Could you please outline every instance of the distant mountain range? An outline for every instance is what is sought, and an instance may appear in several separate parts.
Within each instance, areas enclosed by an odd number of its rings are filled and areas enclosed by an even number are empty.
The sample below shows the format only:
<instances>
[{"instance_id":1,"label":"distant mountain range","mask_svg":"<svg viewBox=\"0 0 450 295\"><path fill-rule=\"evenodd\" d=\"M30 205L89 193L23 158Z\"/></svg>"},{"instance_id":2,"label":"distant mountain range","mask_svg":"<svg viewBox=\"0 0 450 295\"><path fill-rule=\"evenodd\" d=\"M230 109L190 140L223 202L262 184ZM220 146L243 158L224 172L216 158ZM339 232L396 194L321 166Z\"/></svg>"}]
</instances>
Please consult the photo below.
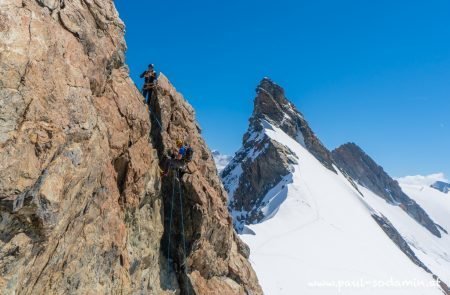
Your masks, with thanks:
<instances>
[{"instance_id":1,"label":"distant mountain range","mask_svg":"<svg viewBox=\"0 0 450 295\"><path fill-rule=\"evenodd\" d=\"M232 156L222 154L218 151L217 150L213 150L212 153L217 169L220 174L223 170L233 158Z\"/></svg>"},{"instance_id":2,"label":"distant mountain range","mask_svg":"<svg viewBox=\"0 0 450 295\"><path fill-rule=\"evenodd\" d=\"M447 194L450 190L450 184L445 182L439 181L438 181L431 185L431 187L440 191Z\"/></svg>"}]
</instances>

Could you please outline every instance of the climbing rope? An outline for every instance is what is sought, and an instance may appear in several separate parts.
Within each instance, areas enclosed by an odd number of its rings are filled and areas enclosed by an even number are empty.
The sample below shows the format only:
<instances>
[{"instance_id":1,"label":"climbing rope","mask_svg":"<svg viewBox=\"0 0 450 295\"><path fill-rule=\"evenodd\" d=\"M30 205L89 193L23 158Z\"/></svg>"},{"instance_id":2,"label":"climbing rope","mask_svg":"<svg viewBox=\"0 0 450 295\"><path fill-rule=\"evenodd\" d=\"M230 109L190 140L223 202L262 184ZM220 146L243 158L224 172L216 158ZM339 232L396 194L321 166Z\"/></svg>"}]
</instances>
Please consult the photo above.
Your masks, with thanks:
<instances>
[{"instance_id":1,"label":"climbing rope","mask_svg":"<svg viewBox=\"0 0 450 295\"><path fill-rule=\"evenodd\" d=\"M162 126L160 122L154 113L151 111L150 106L149 107L149 112L151 117L153 117L159 126L162 131Z\"/></svg>"},{"instance_id":2,"label":"climbing rope","mask_svg":"<svg viewBox=\"0 0 450 295\"><path fill-rule=\"evenodd\" d=\"M171 233L173 218L174 199L175 195L175 181L178 180L179 200L180 204L181 224L183 247L183 259L184 271L187 279L188 269L186 258L186 244L184 224L183 208L181 183L178 177L178 170L176 173L174 170L174 174L172 186L172 193L170 209L169 227L168 238L168 245L167 254L168 266L167 268L169 272L170 266L170 251L171 237ZM188 295L190 294L189 288L186 288Z\"/></svg>"},{"instance_id":3,"label":"climbing rope","mask_svg":"<svg viewBox=\"0 0 450 295\"><path fill-rule=\"evenodd\" d=\"M179 193L180 207L181 222L182 228L182 233L184 256L184 268L186 277L187 279L188 273L188 267L186 259L186 246L185 233L184 224L183 209L182 194L181 183L179 179L178 180ZM189 295L189 288L187 288L188 293Z\"/></svg>"},{"instance_id":4,"label":"climbing rope","mask_svg":"<svg viewBox=\"0 0 450 295\"><path fill-rule=\"evenodd\" d=\"M151 101L153 96L157 96L157 90L155 90L155 91L151 97L149 99L147 103L147 99L145 96L144 99L145 99L144 104L147 104L148 106L149 111L151 119L153 116L153 118L157 123L161 130L162 130L162 125L155 114L151 111L150 104ZM154 89L156 89L157 85L153 86L155 87L151 87Z\"/></svg>"},{"instance_id":5,"label":"climbing rope","mask_svg":"<svg viewBox=\"0 0 450 295\"><path fill-rule=\"evenodd\" d=\"M169 224L170 222L168 236L168 245L167 254L168 266L167 270L169 271L170 267L170 250L171 236L171 232L173 216L173 208L175 192L175 174L174 174L172 186L172 195L171 202L170 215Z\"/></svg>"}]
</instances>

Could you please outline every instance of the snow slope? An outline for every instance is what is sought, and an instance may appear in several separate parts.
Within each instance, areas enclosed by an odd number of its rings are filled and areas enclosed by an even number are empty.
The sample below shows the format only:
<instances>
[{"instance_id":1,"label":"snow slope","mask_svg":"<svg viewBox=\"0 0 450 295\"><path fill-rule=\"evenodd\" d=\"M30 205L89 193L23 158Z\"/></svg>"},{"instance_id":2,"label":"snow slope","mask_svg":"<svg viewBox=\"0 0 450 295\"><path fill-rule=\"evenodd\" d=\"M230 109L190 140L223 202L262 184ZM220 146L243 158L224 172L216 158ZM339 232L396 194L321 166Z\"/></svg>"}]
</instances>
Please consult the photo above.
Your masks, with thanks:
<instances>
[{"instance_id":1,"label":"snow slope","mask_svg":"<svg viewBox=\"0 0 450 295\"><path fill-rule=\"evenodd\" d=\"M436 254L432 262L428 266L433 272L436 268L436 274L441 276L441 278L447 282L450 282L450 206L450 196L446 194L428 186L402 184L400 181L400 184L404 192L417 202L421 207L425 209L432 218L449 233L449 234L443 234L443 239L434 239L436 244L433 246L441 248L441 252ZM426 239L425 242L429 242Z\"/></svg>"},{"instance_id":2,"label":"snow slope","mask_svg":"<svg viewBox=\"0 0 450 295\"><path fill-rule=\"evenodd\" d=\"M402 183L400 180L399 183L405 193L417 202L421 207L425 209L430 216L439 224L444 227L448 231L450 231L450 195L446 194L435 189L427 185L417 185ZM449 253L450 252L450 248L448 248Z\"/></svg>"},{"instance_id":3,"label":"snow slope","mask_svg":"<svg viewBox=\"0 0 450 295\"><path fill-rule=\"evenodd\" d=\"M265 220L258 224L249 226L241 236L251 248L251 260L266 294L409 294L437 295L442 293L435 285L426 287L395 286L399 284L432 283L432 276L412 263L388 237L373 219L371 209L343 175L336 174L326 168L300 144L279 129L265 122L265 133L274 140L286 146L296 155L298 163L292 166L293 173L287 176L271 191L266 195L264 204Z\"/></svg>"},{"instance_id":4,"label":"snow slope","mask_svg":"<svg viewBox=\"0 0 450 295\"><path fill-rule=\"evenodd\" d=\"M425 264L428 268L442 280L445 282L450 282L450 235L443 233L441 238L436 237L423 227L421 226L403 210L398 206L394 206L386 202L381 198L365 188L360 186L360 189L363 193L368 204L378 212L385 216L399 232L409 245L421 262ZM445 228L450 228L448 225L450 204L444 204L442 201L440 206L431 199L432 188L427 187L426 189L429 193L430 201L422 202L412 195L410 190L405 191L408 195L419 203L436 222L442 222L440 225ZM448 216L445 218L445 211Z\"/></svg>"}]
</instances>

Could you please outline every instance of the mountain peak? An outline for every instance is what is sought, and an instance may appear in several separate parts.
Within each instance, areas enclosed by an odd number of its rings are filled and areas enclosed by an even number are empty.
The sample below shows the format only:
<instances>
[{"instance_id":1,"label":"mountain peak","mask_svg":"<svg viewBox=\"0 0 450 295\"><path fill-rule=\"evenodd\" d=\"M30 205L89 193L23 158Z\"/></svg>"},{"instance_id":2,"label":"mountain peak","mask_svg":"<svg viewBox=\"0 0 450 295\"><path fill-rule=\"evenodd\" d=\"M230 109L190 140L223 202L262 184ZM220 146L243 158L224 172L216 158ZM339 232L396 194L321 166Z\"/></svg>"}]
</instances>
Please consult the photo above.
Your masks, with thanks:
<instances>
[{"instance_id":1,"label":"mountain peak","mask_svg":"<svg viewBox=\"0 0 450 295\"><path fill-rule=\"evenodd\" d=\"M250 120L250 130L244 137L244 142L252 132L261 130L261 120L267 121L271 124L279 128L292 138L304 146L330 170L335 171L333 165L330 152L324 146L312 130L302 114L297 109L293 103L291 103L285 95L284 89L267 77L263 77L256 90L256 96L254 102L254 109L253 114Z\"/></svg>"},{"instance_id":2,"label":"mountain peak","mask_svg":"<svg viewBox=\"0 0 450 295\"><path fill-rule=\"evenodd\" d=\"M247 131L243 138L243 144L241 148L223 171L222 176L224 184L229 196L229 207L235 220L235 225L238 231L243 231L243 224L253 224L261 221L265 217L263 197L281 181L287 181L284 176L291 175L292 164L296 162L294 152L283 143L274 139L269 135L272 131L282 136L289 142L296 142L308 151L328 169L335 172L331 155L316 136L302 115L290 101L286 98L284 89L265 76L257 87L256 92L254 111Z\"/></svg>"},{"instance_id":3,"label":"mountain peak","mask_svg":"<svg viewBox=\"0 0 450 295\"><path fill-rule=\"evenodd\" d=\"M282 92L280 93L284 94L284 89L276 83L270 78L268 77L264 77L260 82L257 88L263 90L264 92L264 90L271 93L275 93L277 91Z\"/></svg>"},{"instance_id":4,"label":"mountain peak","mask_svg":"<svg viewBox=\"0 0 450 295\"><path fill-rule=\"evenodd\" d=\"M284 89L280 86L267 77L264 77L259 84L256 89L256 96L254 102L254 108L253 117L260 119L261 118L271 121L277 125L281 124L286 117L286 114L291 113L299 113L292 106L285 96Z\"/></svg>"},{"instance_id":5,"label":"mountain peak","mask_svg":"<svg viewBox=\"0 0 450 295\"><path fill-rule=\"evenodd\" d=\"M361 147L355 143L353 142L348 142L344 144L343 144L339 147L338 148L338 149L341 148L351 149L359 151L363 153L365 153Z\"/></svg>"},{"instance_id":6,"label":"mountain peak","mask_svg":"<svg viewBox=\"0 0 450 295\"><path fill-rule=\"evenodd\" d=\"M283 89L269 77L265 76L267 77L263 77L258 86L259 87L264 89L268 91L269 91L274 87L281 89L283 92Z\"/></svg>"}]
</instances>

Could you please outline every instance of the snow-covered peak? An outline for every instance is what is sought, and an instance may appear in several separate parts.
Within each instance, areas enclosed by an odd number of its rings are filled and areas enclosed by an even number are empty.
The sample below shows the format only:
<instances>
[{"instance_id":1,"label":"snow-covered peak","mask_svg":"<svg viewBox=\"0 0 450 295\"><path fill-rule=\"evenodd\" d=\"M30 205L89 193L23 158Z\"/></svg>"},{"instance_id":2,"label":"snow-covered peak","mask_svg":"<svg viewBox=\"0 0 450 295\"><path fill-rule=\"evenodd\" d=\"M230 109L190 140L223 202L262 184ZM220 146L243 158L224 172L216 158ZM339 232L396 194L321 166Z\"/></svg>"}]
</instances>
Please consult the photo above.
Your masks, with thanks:
<instances>
[{"instance_id":1,"label":"snow-covered peak","mask_svg":"<svg viewBox=\"0 0 450 295\"><path fill-rule=\"evenodd\" d=\"M271 124L280 128L292 137L294 137L300 133L301 124L307 125L303 116L290 101L286 98L284 89L270 79L265 77L256 88L256 96L254 100L254 110L250 123L256 123L262 119L266 120Z\"/></svg>"},{"instance_id":2,"label":"snow-covered peak","mask_svg":"<svg viewBox=\"0 0 450 295\"><path fill-rule=\"evenodd\" d=\"M329 170L336 173L330 153L323 145L310 128L304 117L286 97L283 89L278 85L268 78L264 78L257 87L253 114L247 131L243 138L243 145L222 173L223 182L229 196L229 207L234 219L235 228L239 231L243 230L243 225L259 222L266 216L263 211L264 203L264 196L279 182L292 172L292 165L298 161L292 151L281 142L275 140L267 135L267 131L276 128L280 129L290 138L307 149Z\"/></svg>"},{"instance_id":3,"label":"snow-covered peak","mask_svg":"<svg viewBox=\"0 0 450 295\"><path fill-rule=\"evenodd\" d=\"M251 259L266 294L338 294L336 289L311 289L310 284L318 281L338 279L349 281L370 280L415 280L424 281L433 279L431 272L446 282L450 281L447 270L449 237L446 233L447 224L438 227L414 200L402 193L398 183L388 176L381 167L354 144L348 144L350 152L343 157L350 159L348 167L355 167L354 173L342 173L345 169L339 169L331 154L314 134L303 116L286 97L283 89L266 77L258 86L255 101L255 108L241 147L222 173L223 182L229 196L229 209L232 215L235 227L251 248ZM389 293L368 287L364 289L345 290L344 294L440 294L441 290L437 287L425 289L398 288ZM443 208L438 214L445 216ZM441 232L446 235L439 239Z\"/></svg>"},{"instance_id":4,"label":"snow-covered peak","mask_svg":"<svg viewBox=\"0 0 450 295\"><path fill-rule=\"evenodd\" d=\"M249 130L244 137L244 144L251 134L263 130L263 122L266 122L280 129L309 150L319 161L330 170L335 171L333 167L333 163L330 152L325 147L310 127L308 123L303 115L290 100L286 97L284 89L270 79L266 77L260 83L256 89L256 96L254 100L254 110L250 122Z\"/></svg>"}]
</instances>

